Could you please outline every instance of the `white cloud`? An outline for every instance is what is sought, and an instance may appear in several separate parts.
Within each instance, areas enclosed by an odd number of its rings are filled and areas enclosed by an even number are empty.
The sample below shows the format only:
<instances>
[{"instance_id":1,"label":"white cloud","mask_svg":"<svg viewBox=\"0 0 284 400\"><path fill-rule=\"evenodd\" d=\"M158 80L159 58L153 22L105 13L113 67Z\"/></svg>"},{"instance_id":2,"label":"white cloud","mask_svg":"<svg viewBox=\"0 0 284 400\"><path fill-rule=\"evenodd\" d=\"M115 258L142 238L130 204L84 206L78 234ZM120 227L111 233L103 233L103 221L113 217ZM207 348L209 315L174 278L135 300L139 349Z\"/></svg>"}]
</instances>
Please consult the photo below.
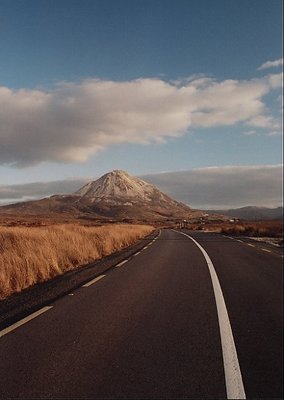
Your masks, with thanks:
<instances>
[{"instance_id":1,"label":"white cloud","mask_svg":"<svg viewBox=\"0 0 284 400\"><path fill-rule=\"evenodd\" d=\"M268 75L269 84L270 84L272 88L282 88L283 84L283 74L282 72L277 74L272 74Z\"/></svg>"},{"instance_id":2,"label":"white cloud","mask_svg":"<svg viewBox=\"0 0 284 400\"><path fill-rule=\"evenodd\" d=\"M267 135L271 137L278 136L284 135L283 134L283 132L279 131L269 131Z\"/></svg>"},{"instance_id":3,"label":"white cloud","mask_svg":"<svg viewBox=\"0 0 284 400\"><path fill-rule=\"evenodd\" d=\"M91 156L109 146L122 143L135 143L139 144L160 143L171 137L178 137L184 134L188 129L204 127L227 126L243 122L251 126L264 126L272 131L276 130L274 118L269 116L262 98L273 89L281 86L281 80L278 74L248 81L227 80L218 82L211 78L201 77L192 78L188 81L176 83L166 82L160 79L139 79L125 82L105 81L94 79L86 80L79 84L63 83L49 91L24 89L14 90L0 86L0 163L21 166L31 165L46 161L69 162L84 162Z\"/></svg>"},{"instance_id":4,"label":"white cloud","mask_svg":"<svg viewBox=\"0 0 284 400\"><path fill-rule=\"evenodd\" d=\"M258 128L268 129L275 132L281 133L282 127L281 121L280 119L269 116L261 115L259 115L247 121L247 125Z\"/></svg>"},{"instance_id":5,"label":"white cloud","mask_svg":"<svg viewBox=\"0 0 284 400\"><path fill-rule=\"evenodd\" d=\"M253 136L257 134L258 133L254 130L251 130L243 132L243 135L248 136Z\"/></svg>"},{"instance_id":6,"label":"white cloud","mask_svg":"<svg viewBox=\"0 0 284 400\"><path fill-rule=\"evenodd\" d=\"M274 122L272 117L270 116L259 115L249 120L249 125L256 127L263 128L269 128Z\"/></svg>"},{"instance_id":7,"label":"white cloud","mask_svg":"<svg viewBox=\"0 0 284 400\"><path fill-rule=\"evenodd\" d=\"M264 63L259 67L258 66L258 70L260 70L272 68L278 67L283 65L283 58L281 58L276 60L270 61L268 61Z\"/></svg>"}]
</instances>

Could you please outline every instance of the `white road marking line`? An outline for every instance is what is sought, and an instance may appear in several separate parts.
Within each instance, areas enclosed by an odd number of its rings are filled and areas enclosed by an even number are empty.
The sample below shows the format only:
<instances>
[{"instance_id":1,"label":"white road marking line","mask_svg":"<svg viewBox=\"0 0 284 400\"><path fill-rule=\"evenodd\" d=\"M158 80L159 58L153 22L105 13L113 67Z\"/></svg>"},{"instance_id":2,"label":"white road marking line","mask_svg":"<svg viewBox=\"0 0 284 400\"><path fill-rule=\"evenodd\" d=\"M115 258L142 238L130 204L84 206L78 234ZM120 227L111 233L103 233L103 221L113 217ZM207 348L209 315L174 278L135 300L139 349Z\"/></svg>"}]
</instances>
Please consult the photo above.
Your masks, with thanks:
<instances>
[{"instance_id":1,"label":"white road marking line","mask_svg":"<svg viewBox=\"0 0 284 400\"><path fill-rule=\"evenodd\" d=\"M74 296L74 294L73 293L69 293L68 296Z\"/></svg>"},{"instance_id":2,"label":"white road marking line","mask_svg":"<svg viewBox=\"0 0 284 400\"><path fill-rule=\"evenodd\" d=\"M251 247L255 247L255 245L247 243L247 245Z\"/></svg>"},{"instance_id":3,"label":"white road marking line","mask_svg":"<svg viewBox=\"0 0 284 400\"><path fill-rule=\"evenodd\" d=\"M237 240L238 242L243 243L243 241L238 239Z\"/></svg>"},{"instance_id":4,"label":"white road marking line","mask_svg":"<svg viewBox=\"0 0 284 400\"><path fill-rule=\"evenodd\" d=\"M227 397L229 399L245 399L246 397L240 368L232 331L221 287L213 264L208 254L196 240L187 234L173 230L174 232L185 235L195 243L201 251L206 260L209 270L213 286L217 309L220 331L224 366Z\"/></svg>"},{"instance_id":5,"label":"white road marking line","mask_svg":"<svg viewBox=\"0 0 284 400\"><path fill-rule=\"evenodd\" d=\"M234 240L235 238L227 236L228 238Z\"/></svg>"},{"instance_id":6,"label":"white road marking line","mask_svg":"<svg viewBox=\"0 0 284 400\"><path fill-rule=\"evenodd\" d=\"M101 275L99 276L83 285L82 287L88 287L93 284L95 283L106 276L107 275Z\"/></svg>"},{"instance_id":7,"label":"white road marking line","mask_svg":"<svg viewBox=\"0 0 284 400\"><path fill-rule=\"evenodd\" d=\"M116 267L120 267L129 261L128 259L126 260L125 260L121 262L114 266Z\"/></svg>"},{"instance_id":8,"label":"white road marking line","mask_svg":"<svg viewBox=\"0 0 284 400\"><path fill-rule=\"evenodd\" d=\"M136 253L135 252L134 257L140 254L142 252L140 251Z\"/></svg>"},{"instance_id":9,"label":"white road marking line","mask_svg":"<svg viewBox=\"0 0 284 400\"><path fill-rule=\"evenodd\" d=\"M21 326L40 315L49 310L54 307L52 306L47 306L33 313L19 321L6 328L1 331L0 332L0 337L2 337L7 334Z\"/></svg>"},{"instance_id":10,"label":"white road marking line","mask_svg":"<svg viewBox=\"0 0 284 400\"><path fill-rule=\"evenodd\" d=\"M271 253L271 251L264 248L261 249L261 250Z\"/></svg>"}]
</instances>

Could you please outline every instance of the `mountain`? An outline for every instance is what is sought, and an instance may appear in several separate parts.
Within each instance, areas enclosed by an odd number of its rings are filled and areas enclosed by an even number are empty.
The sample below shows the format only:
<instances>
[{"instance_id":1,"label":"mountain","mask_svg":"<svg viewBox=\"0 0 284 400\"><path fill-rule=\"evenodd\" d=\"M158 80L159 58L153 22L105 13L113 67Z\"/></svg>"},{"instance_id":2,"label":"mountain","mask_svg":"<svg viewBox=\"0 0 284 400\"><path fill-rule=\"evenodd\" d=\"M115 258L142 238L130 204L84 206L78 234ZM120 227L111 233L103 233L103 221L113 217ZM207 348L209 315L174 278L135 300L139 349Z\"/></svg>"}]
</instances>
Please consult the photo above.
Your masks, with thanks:
<instances>
[{"instance_id":1,"label":"mountain","mask_svg":"<svg viewBox=\"0 0 284 400\"><path fill-rule=\"evenodd\" d=\"M215 213L213 214L219 213L226 216L234 218L249 220L262 220L283 219L283 207L272 208L264 207L251 206L247 206L242 208L223 210L207 210L204 212L211 213Z\"/></svg>"},{"instance_id":2,"label":"mountain","mask_svg":"<svg viewBox=\"0 0 284 400\"><path fill-rule=\"evenodd\" d=\"M111 204L118 205L128 203L132 205L140 202L165 204L166 207L169 203L178 204L153 186L138 178L130 176L127 172L119 170L115 170L106 174L97 180L88 183L73 194L83 197L87 197L91 198L95 201L104 201Z\"/></svg>"},{"instance_id":3,"label":"mountain","mask_svg":"<svg viewBox=\"0 0 284 400\"><path fill-rule=\"evenodd\" d=\"M104 175L97 180L89 182L74 193L67 195L54 195L50 197L39 200L24 202L1 207L0 211L9 214L50 215L50 216L58 214L68 216L98 218L99 219L103 218L119 220L127 219L130 220L152 220L177 219L181 218L185 219L202 216L202 212L192 210L191 208L182 203L175 201L152 185L138 178L130 176L127 172L119 170L115 170Z\"/></svg>"}]
</instances>

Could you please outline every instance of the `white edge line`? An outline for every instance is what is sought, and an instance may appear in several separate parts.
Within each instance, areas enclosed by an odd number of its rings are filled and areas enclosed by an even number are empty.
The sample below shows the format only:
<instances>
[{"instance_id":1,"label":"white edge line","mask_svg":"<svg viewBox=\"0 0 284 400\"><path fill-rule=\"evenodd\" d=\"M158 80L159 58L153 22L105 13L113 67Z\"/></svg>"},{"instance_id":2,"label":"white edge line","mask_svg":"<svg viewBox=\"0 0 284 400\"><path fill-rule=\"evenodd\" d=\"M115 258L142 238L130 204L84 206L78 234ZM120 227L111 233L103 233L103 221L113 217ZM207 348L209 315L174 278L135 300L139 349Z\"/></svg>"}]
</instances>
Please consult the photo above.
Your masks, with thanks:
<instances>
[{"instance_id":1,"label":"white edge line","mask_svg":"<svg viewBox=\"0 0 284 400\"><path fill-rule=\"evenodd\" d=\"M207 262L212 282L216 302L221 338L224 367L227 396L228 399L245 399L246 397L240 368L232 331L221 287L213 264L208 254L196 240L187 234L173 230L174 232L182 234L186 236L196 244L203 254Z\"/></svg>"},{"instance_id":2,"label":"white edge line","mask_svg":"<svg viewBox=\"0 0 284 400\"><path fill-rule=\"evenodd\" d=\"M21 326L40 315L49 310L54 307L52 306L46 306L33 313L19 321L4 329L0 331L0 337L2 337L7 334Z\"/></svg>"},{"instance_id":3,"label":"white edge line","mask_svg":"<svg viewBox=\"0 0 284 400\"><path fill-rule=\"evenodd\" d=\"M81 286L84 287L88 287L93 284L95 283L106 276L107 275L101 275L97 277L83 285Z\"/></svg>"},{"instance_id":4,"label":"white edge line","mask_svg":"<svg viewBox=\"0 0 284 400\"><path fill-rule=\"evenodd\" d=\"M134 257L138 256L141 252L142 251L140 251L136 253L135 252Z\"/></svg>"}]
</instances>

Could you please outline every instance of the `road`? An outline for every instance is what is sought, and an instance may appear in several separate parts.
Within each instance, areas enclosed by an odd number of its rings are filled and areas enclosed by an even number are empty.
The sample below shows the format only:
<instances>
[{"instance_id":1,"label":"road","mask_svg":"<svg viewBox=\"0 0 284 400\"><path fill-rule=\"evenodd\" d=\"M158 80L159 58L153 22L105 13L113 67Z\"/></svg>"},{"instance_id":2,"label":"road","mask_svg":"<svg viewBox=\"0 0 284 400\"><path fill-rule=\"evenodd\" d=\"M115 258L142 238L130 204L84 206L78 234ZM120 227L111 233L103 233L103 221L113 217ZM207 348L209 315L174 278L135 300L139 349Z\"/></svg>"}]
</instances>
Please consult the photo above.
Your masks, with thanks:
<instances>
[{"instance_id":1,"label":"road","mask_svg":"<svg viewBox=\"0 0 284 400\"><path fill-rule=\"evenodd\" d=\"M144 249L84 286L52 303L34 318L19 326L13 326L0 332L0 398L121 398L181 398L196 399L252 398L262 399L283 398L282 376L282 336L283 328L282 305L282 257L277 251L269 250L261 245L252 246L250 242L240 241L212 233L183 231L177 232L168 229L160 231L160 235ZM216 305L223 300L226 309L218 309ZM216 272L217 282L213 283L212 276Z\"/></svg>"}]
</instances>

